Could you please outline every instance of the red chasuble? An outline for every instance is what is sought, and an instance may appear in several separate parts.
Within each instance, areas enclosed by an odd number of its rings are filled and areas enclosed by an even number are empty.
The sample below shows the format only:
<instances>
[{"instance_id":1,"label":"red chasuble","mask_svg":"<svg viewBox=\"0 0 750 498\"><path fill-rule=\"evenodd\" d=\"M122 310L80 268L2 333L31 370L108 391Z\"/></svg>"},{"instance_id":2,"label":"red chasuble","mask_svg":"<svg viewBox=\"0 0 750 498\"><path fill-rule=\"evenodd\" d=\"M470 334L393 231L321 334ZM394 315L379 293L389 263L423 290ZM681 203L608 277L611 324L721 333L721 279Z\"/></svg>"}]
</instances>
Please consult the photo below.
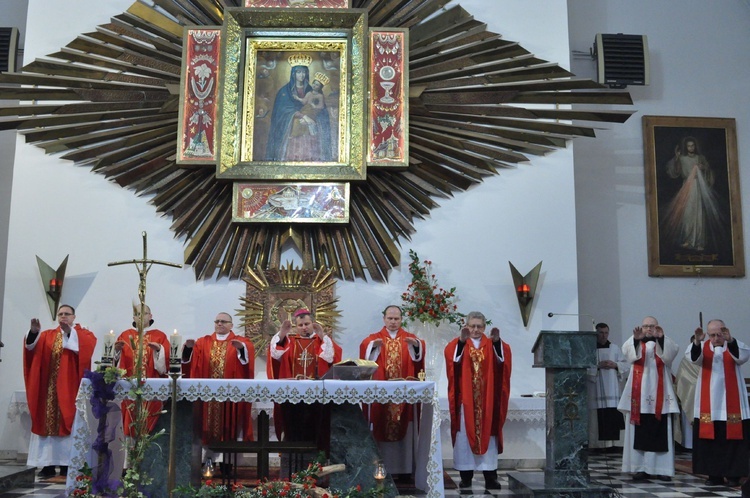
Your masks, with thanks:
<instances>
[{"instance_id":1,"label":"red chasuble","mask_svg":"<svg viewBox=\"0 0 750 498\"><path fill-rule=\"evenodd\" d=\"M360 358L365 359L368 346L373 340L380 339L382 343L380 353L377 359L378 368L373 376L373 380L417 380L417 374L424 369L424 357L419 361L413 361L408 350L413 347L406 342L405 338L414 338L421 342L423 354L425 350L425 342L414 335L400 328L393 339L384 326L380 331L372 334L365 338L360 345ZM414 421L414 413L412 405L403 403L399 404L390 403L386 404L373 403L366 410L368 421L373 424L373 436L378 441L394 442L402 440L405 436L409 422Z\"/></svg>"},{"instance_id":2,"label":"red chasuble","mask_svg":"<svg viewBox=\"0 0 750 498\"><path fill-rule=\"evenodd\" d=\"M27 399L32 420L32 433L42 436L70 436L75 414L75 401L84 371L91 368L91 360L97 339L92 332L76 324L75 328L79 343L78 353L63 348L62 331L60 327L42 331L34 349L28 350L24 347L23 355L24 361L24 376Z\"/></svg>"},{"instance_id":3,"label":"red chasuble","mask_svg":"<svg viewBox=\"0 0 750 498\"><path fill-rule=\"evenodd\" d=\"M491 435L497 437L498 453L502 453L503 449L502 429L507 416L512 360L510 346L502 341L504 362L497 361L491 339L483 335L477 349L469 338L465 343L460 362L454 363L453 358L459 338L455 338L449 343L444 352L448 379L448 396L451 421L451 433L454 446L456 435L460 429L460 410L463 406L468 441L473 453L479 455L486 453Z\"/></svg>"},{"instance_id":4,"label":"red chasuble","mask_svg":"<svg viewBox=\"0 0 750 498\"><path fill-rule=\"evenodd\" d=\"M170 343L165 333L157 329L152 329L144 333L145 340L143 348L144 372L146 378L154 378L167 377L157 371L154 364L154 353L147 343L158 343L164 348L165 366L169 368ZM125 341L117 367L126 370L126 376L134 376L139 337L137 329L128 329L120 334L115 341ZM161 401L147 401L146 405L148 413L147 427L148 433L153 431L163 407ZM123 416L123 427L125 435L130 436L133 422L132 413L134 403L125 399L122 406Z\"/></svg>"},{"instance_id":5,"label":"red chasuble","mask_svg":"<svg viewBox=\"0 0 750 498\"><path fill-rule=\"evenodd\" d=\"M190 363L183 363L183 374L186 378L231 379L254 379L254 366L255 352L253 344L246 338L230 332L226 340L222 341L217 340L215 333L201 338L196 341ZM239 428L243 429L243 440L252 440L253 434L251 411L251 404L246 402L233 403L229 402L203 402L202 440L204 444L214 441L227 441L236 440L239 435ZM242 365L239 360L237 351L231 343L235 338L246 344L248 355L248 364Z\"/></svg>"},{"instance_id":6,"label":"red chasuble","mask_svg":"<svg viewBox=\"0 0 750 498\"><path fill-rule=\"evenodd\" d=\"M323 339L317 334L313 334L309 337L303 337L297 334L288 334L284 346L276 345L277 350L287 350L280 360L273 359L270 352L270 344L267 356L267 379L292 379L303 378L312 379L322 377L330 368L331 364L341 361L342 355L342 348L331 339L334 352L333 362L330 364L318 356L322 353ZM278 404L274 404L274 425L277 436L284 432L283 416Z\"/></svg>"}]
</instances>

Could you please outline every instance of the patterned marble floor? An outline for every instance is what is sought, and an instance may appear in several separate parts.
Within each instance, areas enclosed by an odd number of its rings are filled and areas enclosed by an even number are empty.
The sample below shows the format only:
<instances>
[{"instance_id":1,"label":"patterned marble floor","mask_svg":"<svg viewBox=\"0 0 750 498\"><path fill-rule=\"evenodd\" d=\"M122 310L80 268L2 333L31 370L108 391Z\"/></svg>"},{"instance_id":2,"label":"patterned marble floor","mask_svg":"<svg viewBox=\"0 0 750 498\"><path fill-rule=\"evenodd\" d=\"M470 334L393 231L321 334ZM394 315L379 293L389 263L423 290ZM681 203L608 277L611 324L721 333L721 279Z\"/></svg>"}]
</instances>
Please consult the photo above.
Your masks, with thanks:
<instances>
[{"instance_id":1,"label":"patterned marble floor","mask_svg":"<svg viewBox=\"0 0 750 498\"><path fill-rule=\"evenodd\" d=\"M673 482L665 483L657 480L633 483L631 474L624 474L620 471L622 458L617 454L598 454L592 456L589 463L592 479L615 490L614 496L620 496L624 498L643 498L650 497L673 498L685 497L698 498L723 497L740 497L739 489L722 486L712 487L704 485L705 477L695 476L678 470ZM34 488L17 488L0 494L0 498L30 498L34 497L47 498L64 497L64 484L37 479ZM514 496L508 488L507 472L500 472L499 477L504 489L489 491L484 489L481 473L476 474L472 489L446 489L445 497L475 497ZM457 484L459 480L458 472L448 469L445 473ZM403 495L424 496L424 494L411 489L401 489ZM679 454L678 460L689 465L690 454ZM59 477L54 481L62 481Z\"/></svg>"}]
</instances>

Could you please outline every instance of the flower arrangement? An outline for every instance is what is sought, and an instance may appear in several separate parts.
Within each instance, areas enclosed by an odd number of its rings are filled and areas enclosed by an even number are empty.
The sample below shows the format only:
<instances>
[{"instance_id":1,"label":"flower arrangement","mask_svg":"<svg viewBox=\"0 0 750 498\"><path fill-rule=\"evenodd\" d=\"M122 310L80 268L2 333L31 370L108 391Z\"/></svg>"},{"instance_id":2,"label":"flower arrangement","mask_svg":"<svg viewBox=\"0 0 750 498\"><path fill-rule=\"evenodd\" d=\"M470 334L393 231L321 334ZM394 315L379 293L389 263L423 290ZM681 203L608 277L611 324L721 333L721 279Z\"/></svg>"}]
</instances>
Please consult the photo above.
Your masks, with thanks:
<instances>
[{"instance_id":1,"label":"flower arrangement","mask_svg":"<svg viewBox=\"0 0 750 498\"><path fill-rule=\"evenodd\" d=\"M458 312L455 302L455 286L447 290L438 286L436 277L432 269L432 262L428 260L420 261L419 256L414 250L409 250L410 261L409 266L409 271L412 277L412 282L407 286L407 291L402 294L402 310L405 322L414 321L429 322L437 324L442 321L446 320L451 323L461 323L465 315Z\"/></svg>"},{"instance_id":2,"label":"flower arrangement","mask_svg":"<svg viewBox=\"0 0 750 498\"><path fill-rule=\"evenodd\" d=\"M240 484L234 484L230 486L219 484L212 480L205 481L197 490L191 485L177 487L173 492L173 496L188 498L308 498L374 498L382 496L382 490L375 489L369 490L364 490L357 486L344 491L323 489L317 486L317 479L321 476L331 472L321 465L320 460L316 460L308 465L308 469L293 474L289 480L262 480L257 482L255 487L246 487Z\"/></svg>"},{"instance_id":3,"label":"flower arrangement","mask_svg":"<svg viewBox=\"0 0 750 498\"><path fill-rule=\"evenodd\" d=\"M94 498L95 495L92 492L92 484L93 480L92 473L92 469L85 463L84 466L80 469L78 474L75 479L75 485L73 490L70 495L72 498Z\"/></svg>"}]
</instances>

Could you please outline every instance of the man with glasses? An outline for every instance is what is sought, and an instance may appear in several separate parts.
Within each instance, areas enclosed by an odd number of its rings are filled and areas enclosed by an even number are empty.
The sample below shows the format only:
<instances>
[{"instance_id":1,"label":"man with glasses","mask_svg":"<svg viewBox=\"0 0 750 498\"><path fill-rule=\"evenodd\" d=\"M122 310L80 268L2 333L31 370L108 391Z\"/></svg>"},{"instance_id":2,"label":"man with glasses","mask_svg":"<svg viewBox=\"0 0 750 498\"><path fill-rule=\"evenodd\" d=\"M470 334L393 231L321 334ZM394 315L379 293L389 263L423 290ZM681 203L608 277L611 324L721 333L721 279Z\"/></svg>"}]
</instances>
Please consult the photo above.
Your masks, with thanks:
<instances>
[{"instance_id":1,"label":"man with glasses","mask_svg":"<svg viewBox=\"0 0 750 498\"><path fill-rule=\"evenodd\" d=\"M626 416L622 472L634 472L633 481L645 481L653 476L662 481L671 481L674 474L674 448L672 418L670 414L679 414L679 405L673 388L671 366L679 351L679 346L665 334L655 317L647 316L643 320L641 325L634 328L632 336L625 341L622 350L626 360L632 365L618 408Z\"/></svg>"},{"instance_id":2,"label":"man with glasses","mask_svg":"<svg viewBox=\"0 0 750 498\"><path fill-rule=\"evenodd\" d=\"M214 321L214 333L195 340L189 339L185 341L182 356L182 375L187 378L226 379L254 379L254 366L255 352L253 344L246 338L235 334L232 330L232 318L228 313L220 312ZM250 403L242 402L237 403L209 401L203 403L202 440L204 445L208 445L212 442L234 441L240 439L247 441L253 440L253 433ZM204 458L211 458L215 462L220 462L222 457L206 450ZM226 475L232 471L227 464L222 463L221 470Z\"/></svg>"},{"instance_id":3,"label":"man with glasses","mask_svg":"<svg viewBox=\"0 0 750 498\"><path fill-rule=\"evenodd\" d=\"M707 323L708 338L701 327L695 330L693 341L686 351L686 359L701 367L695 391L694 415L693 430L693 473L708 475L705 485L739 487L741 477L747 476L750 451L748 444L750 440L750 406L740 366L750 360L750 347L734 338L723 321L714 319Z\"/></svg>"},{"instance_id":4,"label":"man with glasses","mask_svg":"<svg viewBox=\"0 0 750 498\"><path fill-rule=\"evenodd\" d=\"M27 464L31 466L42 466L39 476L45 478L55 476L55 465L60 466L60 475L66 475L72 447L71 431L76 410L75 401L84 371L91 368L91 361L97 340L92 332L75 323L75 309L69 305L60 305L57 315L58 327L42 331L39 319L33 317L23 350L25 387L32 425Z\"/></svg>"},{"instance_id":5,"label":"man with glasses","mask_svg":"<svg viewBox=\"0 0 750 498\"><path fill-rule=\"evenodd\" d=\"M459 336L451 341L444 350L448 380L448 397L453 447L453 465L460 475L459 488L471 488L474 471L482 471L486 489L501 489L497 471L498 456L503 450L503 428L507 415L512 359L510 346L500 338L500 330L496 327L491 328L489 337L485 335L486 319L482 313L474 311L466 315L467 321Z\"/></svg>"}]
</instances>

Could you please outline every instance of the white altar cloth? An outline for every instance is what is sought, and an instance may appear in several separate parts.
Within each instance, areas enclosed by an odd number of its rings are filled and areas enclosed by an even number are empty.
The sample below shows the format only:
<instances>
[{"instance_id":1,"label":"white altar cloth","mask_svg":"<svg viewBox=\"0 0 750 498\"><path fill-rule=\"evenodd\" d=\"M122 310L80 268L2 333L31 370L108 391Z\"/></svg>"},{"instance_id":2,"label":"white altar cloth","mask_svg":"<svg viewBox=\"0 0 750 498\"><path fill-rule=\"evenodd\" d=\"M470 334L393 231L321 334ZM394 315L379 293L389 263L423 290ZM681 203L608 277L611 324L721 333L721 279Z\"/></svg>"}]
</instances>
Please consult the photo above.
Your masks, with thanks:
<instances>
[{"instance_id":1,"label":"white altar cloth","mask_svg":"<svg viewBox=\"0 0 750 498\"><path fill-rule=\"evenodd\" d=\"M427 497L442 497L444 493L440 427L440 411L434 381L354 381L332 380L271 380L177 379L177 400L195 401L199 400L260 402L273 403L289 402L296 403L331 402L336 403L422 403L415 481L417 487L427 491ZM67 481L68 493L73 489L78 470L85 462L94 468L96 456L91 447L96 437L97 422L91 411L90 401L92 390L90 381L84 378L81 383L76 402L77 409L72 433L74 438L73 449ZM171 397L172 379L147 379L142 389L144 399L165 401ZM116 402L127 399L131 385L130 381L122 380L115 385Z\"/></svg>"}]
</instances>

